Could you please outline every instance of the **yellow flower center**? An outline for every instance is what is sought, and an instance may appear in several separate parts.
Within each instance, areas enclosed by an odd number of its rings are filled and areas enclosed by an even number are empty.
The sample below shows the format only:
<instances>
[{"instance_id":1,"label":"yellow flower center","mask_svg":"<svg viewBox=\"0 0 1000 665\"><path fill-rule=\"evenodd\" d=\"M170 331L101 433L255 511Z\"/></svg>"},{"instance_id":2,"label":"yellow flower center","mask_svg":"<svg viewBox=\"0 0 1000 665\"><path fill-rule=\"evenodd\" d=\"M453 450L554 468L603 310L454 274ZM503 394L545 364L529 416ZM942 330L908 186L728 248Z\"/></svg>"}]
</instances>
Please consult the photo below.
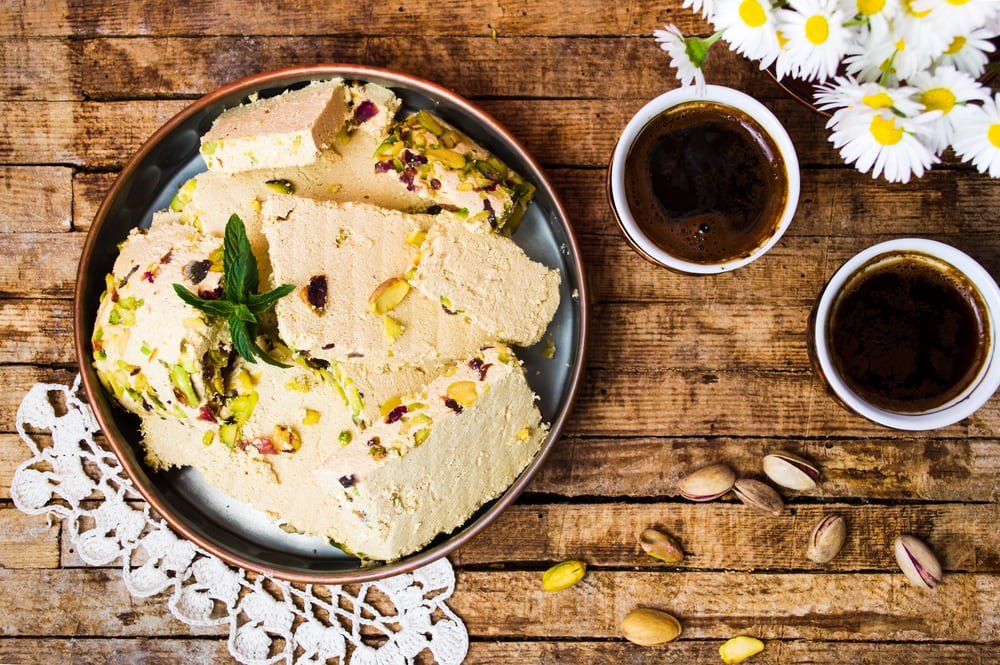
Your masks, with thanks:
<instances>
[{"instance_id":1,"label":"yellow flower center","mask_svg":"<svg viewBox=\"0 0 1000 665\"><path fill-rule=\"evenodd\" d=\"M884 7L887 0L857 0L857 8L859 13L865 16L869 16L879 13Z\"/></svg>"},{"instance_id":2,"label":"yellow flower center","mask_svg":"<svg viewBox=\"0 0 1000 665\"><path fill-rule=\"evenodd\" d=\"M992 146L1000 150L1000 123L993 123L987 131L987 137Z\"/></svg>"},{"instance_id":3,"label":"yellow flower center","mask_svg":"<svg viewBox=\"0 0 1000 665\"><path fill-rule=\"evenodd\" d=\"M867 95L862 98L862 102L869 107L877 109L886 108L891 108L893 105L893 99L885 92L880 92L873 95Z\"/></svg>"},{"instance_id":4,"label":"yellow flower center","mask_svg":"<svg viewBox=\"0 0 1000 665\"><path fill-rule=\"evenodd\" d=\"M924 11L918 12L913 10L912 5L912 0L904 0L905 9L907 13L917 18L923 18L930 14L932 10L930 9Z\"/></svg>"},{"instance_id":5,"label":"yellow flower center","mask_svg":"<svg viewBox=\"0 0 1000 665\"><path fill-rule=\"evenodd\" d=\"M821 15L815 15L808 18L805 23L805 33L806 37L812 44L816 45L823 44L827 40L829 33L829 26L826 18Z\"/></svg>"},{"instance_id":6,"label":"yellow flower center","mask_svg":"<svg viewBox=\"0 0 1000 665\"><path fill-rule=\"evenodd\" d=\"M947 0L948 4L959 6L967 4L968 0Z\"/></svg>"},{"instance_id":7,"label":"yellow flower center","mask_svg":"<svg viewBox=\"0 0 1000 665\"><path fill-rule=\"evenodd\" d=\"M902 38L900 40L895 43L895 46L896 50L901 52L905 50L906 46L905 40L906 39Z\"/></svg>"},{"instance_id":8,"label":"yellow flower center","mask_svg":"<svg viewBox=\"0 0 1000 665\"><path fill-rule=\"evenodd\" d=\"M748 26L752 28L760 27L766 23L767 16L761 4L756 0L743 0L739 7L739 15L742 21Z\"/></svg>"},{"instance_id":9,"label":"yellow flower center","mask_svg":"<svg viewBox=\"0 0 1000 665\"><path fill-rule=\"evenodd\" d=\"M934 88L926 91L921 95L921 101L924 105L927 111L941 110L945 115L954 107L956 99L954 94L948 88Z\"/></svg>"},{"instance_id":10,"label":"yellow flower center","mask_svg":"<svg viewBox=\"0 0 1000 665\"><path fill-rule=\"evenodd\" d=\"M965 45L967 40L965 36L959 35L955 37L950 45L944 52L945 55L953 55L959 52Z\"/></svg>"},{"instance_id":11,"label":"yellow flower center","mask_svg":"<svg viewBox=\"0 0 1000 665\"><path fill-rule=\"evenodd\" d=\"M902 139L903 133L903 129L896 127L894 118L884 119L880 116L875 116L870 125L870 132L874 139L880 144L886 146L894 145Z\"/></svg>"},{"instance_id":12,"label":"yellow flower center","mask_svg":"<svg viewBox=\"0 0 1000 665\"><path fill-rule=\"evenodd\" d=\"M789 40L785 36L780 30L775 32L778 40L779 46L782 49L784 49Z\"/></svg>"}]
</instances>

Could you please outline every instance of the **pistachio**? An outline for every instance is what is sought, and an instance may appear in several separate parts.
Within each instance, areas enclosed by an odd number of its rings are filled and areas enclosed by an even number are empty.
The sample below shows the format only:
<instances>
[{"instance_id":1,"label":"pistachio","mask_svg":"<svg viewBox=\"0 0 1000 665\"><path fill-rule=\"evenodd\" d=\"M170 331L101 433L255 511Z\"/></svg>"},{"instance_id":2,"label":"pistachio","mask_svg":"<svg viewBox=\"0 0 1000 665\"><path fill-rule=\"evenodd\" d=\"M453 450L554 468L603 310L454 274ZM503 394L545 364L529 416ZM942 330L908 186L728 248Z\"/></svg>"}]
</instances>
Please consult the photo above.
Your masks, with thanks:
<instances>
[{"instance_id":1,"label":"pistachio","mask_svg":"<svg viewBox=\"0 0 1000 665\"><path fill-rule=\"evenodd\" d=\"M668 563L676 563L683 560L684 554L678 542L670 535L649 527L640 534L639 541L642 548L646 553L655 558Z\"/></svg>"},{"instance_id":2,"label":"pistachio","mask_svg":"<svg viewBox=\"0 0 1000 665\"><path fill-rule=\"evenodd\" d=\"M449 385L446 390L447 397L455 401L464 408L468 408L474 404L478 397L478 395L475 382L463 380L454 382Z\"/></svg>"},{"instance_id":3,"label":"pistachio","mask_svg":"<svg viewBox=\"0 0 1000 665\"><path fill-rule=\"evenodd\" d=\"M290 194L294 193L295 187L290 181L282 179L273 179L265 182L265 185L271 190L281 194Z\"/></svg>"},{"instance_id":4,"label":"pistachio","mask_svg":"<svg viewBox=\"0 0 1000 665\"><path fill-rule=\"evenodd\" d=\"M905 576L912 585L926 589L932 589L942 581L942 568L936 556L926 544L912 535L901 535L896 538L894 545L894 551L897 562Z\"/></svg>"},{"instance_id":5,"label":"pistachio","mask_svg":"<svg viewBox=\"0 0 1000 665\"><path fill-rule=\"evenodd\" d=\"M542 586L545 591L552 592L563 590L572 586L579 582L584 577L586 570L586 565L583 561L575 560L569 560L556 564L546 570L542 577Z\"/></svg>"},{"instance_id":6,"label":"pistachio","mask_svg":"<svg viewBox=\"0 0 1000 665\"><path fill-rule=\"evenodd\" d=\"M409 283L402 279L397 277L393 277L384 281L377 286L370 296L368 301L371 312L378 316L384 315L398 305L408 293L410 289Z\"/></svg>"},{"instance_id":7,"label":"pistachio","mask_svg":"<svg viewBox=\"0 0 1000 665\"><path fill-rule=\"evenodd\" d=\"M725 464L719 463L702 468L686 476L680 480L678 485L681 496L694 501L709 501L719 498L732 489L736 478L735 472Z\"/></svg>"},{"instance_id":8,"label":"pistachio","mask_svg":"<svg viewBox=\"0 0 1000 665\"><path fill-rule=\"evenodd\" d=\"M644 646L655 646L665 644L676 640L681 633L682 628L678 620L671 615L659 610L648 608L637 608L628 613L622 621L621 627L625 638L636 644Z\"/></svg>"},{"instance_id":9,"label":"pistachio","mask_svg":"<svg viewBox=\"0 0 1000 665\"><path fill-rule=\"evenodd\" d=\"M763 472L774 482L783 487L796 490L808 490L814 488L819 477L819 470L809 462L794 454L784 451L780 451L763 457Z\"/></svg>"},{"instance_id":10,"label":"pistachio","mask_svg":"<svg viewBox=\"0 0 1000 665\"><path fill-rule=\"evenodd\" d=\"M847 534L846 523L842 516L834 514L824 516L815 526L809 537L806 555L808 559L818 563L825 563L833 559L840 551L845 543Z\"/></svg>"},{"instance_id":11,"label":"pistachio","mask_svg":"<svg viewBox=\"0 0 1000 665\"><path fill-rule=\"evenodd\" d=\"M726 664L732 664L739 663L764 650L764 644L761 640L748 636L742 635L730 639L723 644L719 650L720 655Z\"/></svg>"},{"instance_id":12,"label":"pistachio","mask_svg":"<svg viewBox=\"0 0 1000 665\"><path fill-rule=\"evenodd\" d=\"M784 503L780 496L769 484L753 479L738 479L734 485L734 490L738 498L745 504L759 511L772 514L776 516L781 515L784 509Z\"/></svg>"}]
</instances>

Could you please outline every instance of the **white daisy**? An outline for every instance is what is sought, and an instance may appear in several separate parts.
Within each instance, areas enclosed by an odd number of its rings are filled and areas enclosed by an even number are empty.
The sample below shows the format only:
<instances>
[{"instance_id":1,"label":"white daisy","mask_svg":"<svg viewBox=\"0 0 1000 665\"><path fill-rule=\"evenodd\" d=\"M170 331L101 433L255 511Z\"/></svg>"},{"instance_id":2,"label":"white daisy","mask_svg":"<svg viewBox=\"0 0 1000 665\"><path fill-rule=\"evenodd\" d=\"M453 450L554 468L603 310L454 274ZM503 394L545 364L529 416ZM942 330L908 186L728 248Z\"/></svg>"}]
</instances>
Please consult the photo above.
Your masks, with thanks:
<instances>
[{"instance_id":1,"label":"white daisy","mask_svg":"<svg viewBox=\"0 0 1000 665\"><path fill-rule=\"evenodd\" d=\"M714 14L715 8L715 0L684 0L682 7L691 10L696 13L700 13L704 18L709 19Z\"/></svg>"},{"instance_id":2,"label":"white daisy","mask_svg":"<svg viewBox=\"0 0 1000 665\"><path fill-rule=\"evenodd\" d=\"M824 81L835 74L851 40L851 32L843 25L845 17L836 0L789 0L788 5L791 9L780 9L776 15L777 29L785 40L779 60L787 59L792 65L791 73L798 78L809 81L818 79Z\"/></svg>"},{"instance_id":3,"label":"white daisy","mask_svg":"<svg viewBox=\"0 0 1000 665\"><path fill-rule=\"evenodd\" d=\"M846 16L855 16L863 23L858 28L864 30L871 30L883 35L888 32L892 19L903 10L902 0L841 0L842 10Z\"/></svg>"},{"instance_id":4,"label":"white daisy","mask_svg":"<svg viewBox=\"0 0 1000 665\"><path fill-rule=\"evenodd\" d=\"M725 39L730 45L730 49L736 51L751 60L759 60L760 68L764 69L771 65L777 57L780 49L775 23L775 18L771 3L767 0L719 0L713 22L716 30L724 32Z\"/></svg>"},{"instance_id":5,"label":"white daisy","mask_svg":"<svg viewBox=\"0 0 1000 665\"><path fill-rule=\"evenodd\" d=\"M826 126L834 129L829 138L846 163L855 165L858 171L866 173L871 169L873 179L883 175L887 181L907 183L912 175L921 177L930 166L940 160L918 137L925 132L924 125L939 113L924 114L912 119L899 117L889 110L884 109L874 114L845 107L834 114Z\"/></svg>"},{"instance_id":6,"label":"white daisy","mask_svg":"<svg viewBox=\"0 0 1000 665\"><path fill-rule=\"evenodd\" d=\"M885 109L909 117L917 116L922 110L922 104L914 98L917 89L909 86L887 87L874 82L859 82L854 78L841 76L825 84L816 87L815 100L819 109L826 111L845 108L854 109L855 113L866 113L873 115Z\"/></svg>"},{"instance_id":7,"label":"white daisy","mask_svg":"<svg viewBox=\"0 0 1000 665\"><path fill-rule=\"evenodd\" d=\"M928 125L929 132L925 141L935 153L940 154L950 143L953 135L955 122L958 115L951 112L971 101L983 101L989 97L988 91L969 75L958 71L952 67L939 67L933 72L921 72L910 78L909 82L917 89L916 96L926 111L940 111L942 115Z\"/></svg>"},{"instance_id":8,"label":"white daisy","mask_svg":"<svg viewBox=\"0 0 1000 665\"><path fill-rule=\"evenodd\" d=\"M981 173L988 173L991 177L1000 178L1000 93L996 97L987 99L982 106L969 105L955 111L958 116L952 146L957 156L962 160L971 162Z\"/></svg>"},{"instance_id":9,"label":"white daisy","mask_svg":"<svg viewBox=\"0 0 1000 665\"><path fill-rule=\"evenodd\" d=\"M997 32L983 28L955 36L938 60L940 65L951 65L964 72L976 78L980 77L984 72L989 59L988 53L994 53L996 46L990 41L999 36Z\"/></svg>"},{"instance_id":10,"label":"white daisy","mask_svg":"<svg viewBox=\"0 0 1000 665\"><path fill-rule=\"evenodd\" d=\"M912 0L912 11L919 14L926 12L939 30L953 35L965 33L974 29L981 28L1000 14L1000 4L995 0Z\"/></svg>"},{"instance_id":11,"label":"white daisy","mask_svg":"<svg viewBox=\"0 0 1000 665\"><path fill-rule=\"evenodd\" d=\"M717 33L708 39L704 40L696 38L685 38L678 28L673 24L665 26L665 30L656 30L653 34L656 41L670 56L671 64L677 71L677 77L683 86L695 85L700 94L707 88L702 67L710 47L719 37L721 33Z\"/></svg>"}]
</instances>

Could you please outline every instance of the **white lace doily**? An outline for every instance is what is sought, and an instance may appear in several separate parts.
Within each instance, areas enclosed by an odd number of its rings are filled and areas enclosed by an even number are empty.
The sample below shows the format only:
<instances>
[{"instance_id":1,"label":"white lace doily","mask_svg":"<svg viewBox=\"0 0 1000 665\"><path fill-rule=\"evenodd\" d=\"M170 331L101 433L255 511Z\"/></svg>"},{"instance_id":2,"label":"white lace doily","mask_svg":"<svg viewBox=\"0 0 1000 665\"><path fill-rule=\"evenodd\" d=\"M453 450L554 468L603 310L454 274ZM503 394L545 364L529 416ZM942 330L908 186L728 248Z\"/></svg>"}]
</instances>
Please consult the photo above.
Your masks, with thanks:
<instances>
[{"instance_id":1,"label":"white lace doily","mask_svg":"<svg viewBox=\"0 0 1000 665\"><path fill-rule=\"evenodd\" d=\"M89 565L106 566L120 560L125 587L137 598L169 593L167 604L174 617L192 626L229 625L229 650L237 661L250 665L332 662L389 665L413 663L416 655L426 650L441 664L459 664L465 659L469 644L466 627L445 603L454 591L455 577L451 564L444 558L417 571L374 582L349 586L299 586L232 567L186 539L179 538L162 520L152 516L146 502L125 502L125 494L135 491L115 456L94 443L98 425L89 406L79 398L79 375L71 388L60 384L36 384L22 401L17 414L17 430L33 455L16 469L11 488L12 500L22 512L62 519L79 556ZM41 447L25 428L51 431L51 446ZM368 595L392 602L392 612L377 609ZM80 504L97 493L103 497L92 509Z\"/></svg>"}]
</instances>

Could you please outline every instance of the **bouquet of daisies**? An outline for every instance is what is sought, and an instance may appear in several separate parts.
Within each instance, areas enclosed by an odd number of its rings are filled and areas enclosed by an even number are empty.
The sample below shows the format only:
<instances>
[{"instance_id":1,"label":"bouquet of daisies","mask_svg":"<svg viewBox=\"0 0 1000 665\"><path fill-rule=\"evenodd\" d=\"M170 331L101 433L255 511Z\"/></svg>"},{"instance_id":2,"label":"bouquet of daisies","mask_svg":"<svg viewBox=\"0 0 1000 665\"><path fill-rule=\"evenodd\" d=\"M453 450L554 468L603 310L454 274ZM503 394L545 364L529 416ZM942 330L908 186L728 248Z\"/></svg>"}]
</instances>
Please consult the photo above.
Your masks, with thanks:
<instances>
[{"instance_id":1,"label":"bouquet of daisies","mask_svg":"<svg viewBox=\"0 0 1000 665\"><path fill-rule=\"evenodd\" d=\"M721 39L742 56L759 61L761 69L770 68L778 79L789 77L815 83L814 99L818 108L830 112L830 140L846 162L862 172L894 182L908 182L912 174L921 177L949 146L960 159L970 162L981 172L1000 178L1000 93L995 96L978 81L986 71L1000 28L1000 0L712 0L684 0L684 7L701 13L717 31L707 39L685 38L673 24L654 32L655 40L667 51L683 85L705 86L702 66L713 43Z\"/></svg>"}]
</instances>

